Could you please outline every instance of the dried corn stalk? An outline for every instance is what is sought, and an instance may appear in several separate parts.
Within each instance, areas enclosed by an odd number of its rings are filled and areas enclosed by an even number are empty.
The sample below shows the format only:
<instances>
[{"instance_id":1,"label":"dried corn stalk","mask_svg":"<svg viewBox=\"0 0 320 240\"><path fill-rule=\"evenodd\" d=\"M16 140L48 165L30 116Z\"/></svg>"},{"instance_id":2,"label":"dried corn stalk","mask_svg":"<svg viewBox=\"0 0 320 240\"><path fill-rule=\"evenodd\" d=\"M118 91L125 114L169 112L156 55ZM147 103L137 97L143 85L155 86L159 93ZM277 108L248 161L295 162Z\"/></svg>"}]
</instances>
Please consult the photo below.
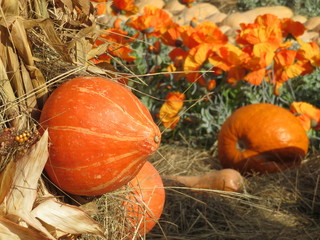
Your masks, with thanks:
<instances>
[{"instance_id":1,"label":"dried corn stalk","mask_svg":"<svg viewBox=\"0 0 320 240\"><path fill-rule=\"evenodd\" d=\"M37 109L38 101L43 101L47 93L45 82L45 80L40 70L35 66L32 53L25 28L23 23L24 19L18 16L10 15L3 15L3 11L0 18L0 32L1 36L0 41L0 52L2 53L0 57L0 70L2 93L2 104L1 115L4 115L10 122L12 126L18 129L26 128L31 113Z\"/></svg>"}]
</instances>

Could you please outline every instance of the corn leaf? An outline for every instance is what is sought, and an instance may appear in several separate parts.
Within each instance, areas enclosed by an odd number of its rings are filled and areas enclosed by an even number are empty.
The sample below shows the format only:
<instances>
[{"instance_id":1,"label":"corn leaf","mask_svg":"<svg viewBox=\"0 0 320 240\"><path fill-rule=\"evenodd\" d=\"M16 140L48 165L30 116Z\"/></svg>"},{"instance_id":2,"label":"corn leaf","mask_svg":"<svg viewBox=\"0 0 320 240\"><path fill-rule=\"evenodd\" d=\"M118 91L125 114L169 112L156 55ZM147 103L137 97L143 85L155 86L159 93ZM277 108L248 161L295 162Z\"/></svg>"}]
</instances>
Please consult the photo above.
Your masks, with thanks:
<instances>
[{"instance_id":1,"label":"corn leaf","mask_svg":"<svg viewBox=\"0 0 320 240\"><path fill-rule=\"evenodd\" d=\"M78 207L59 202L55 198L51 197L46 197L48 198L43 199L39 205L32 210L32 214L33 216L54 227L61 232L69 233L74 234L81 234L85 233L90 234L94 234L104 238L104 233L103 227L86 214L85 212Z\"/></svg>"},{"instance_id":2,"label":"corn leaf","mask_svg":"<svg viewBox=\"0 0 320 240\"><path fill-rule=\"evenodd\" d=\"M0 239L11 240L45 240L49 239L41 233L36 231L19 225L2 216L0 216Z\"/></svg>"},{"instance_id":3,"label":"corn leaf","mask_svg":"<svg viewBox=\"0 0 320 240\"><path fill-rule=\"evenodd\" d=\"M14 175L16 168L16 162L14 161L9 161L9 162L4 169L0 174L0 203L2 203L5 197L9 191L11 187L13 180Z\"/></svg>"}]
</instances>

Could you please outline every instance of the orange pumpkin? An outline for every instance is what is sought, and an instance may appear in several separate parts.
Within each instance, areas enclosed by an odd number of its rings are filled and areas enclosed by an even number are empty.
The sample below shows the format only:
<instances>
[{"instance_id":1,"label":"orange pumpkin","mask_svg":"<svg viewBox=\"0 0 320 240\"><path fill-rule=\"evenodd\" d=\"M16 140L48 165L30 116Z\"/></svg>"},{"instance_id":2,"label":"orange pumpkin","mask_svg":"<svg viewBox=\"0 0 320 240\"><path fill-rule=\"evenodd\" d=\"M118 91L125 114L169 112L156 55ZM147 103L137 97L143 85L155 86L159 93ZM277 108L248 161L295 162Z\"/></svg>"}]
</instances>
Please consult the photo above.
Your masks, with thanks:
<instances>
[{"instance_id":1,"label":"orange pumpkin","mask_svg":"<svg viewBox=\"0 0 320 240\"><path fill-rule=\"evenodd\" d=\"M124 204L127 211L127 215L131 223L132 228L131 233L136 231L143 235L144 235L150 231L156 224L160 217L162 213L165 201L165 192L162 180L158 172L155 168L151 163L147 161L137 175L129 182L129 186L131 190L130 194L127 196L127 200Z\"/></svg>"},{"instance_id":2,"label":"orange pumpkin","mask_svg":"<svg viewBox=\"0 0 320 240\"><path fill-rule=\"evenodd\" d=\"M276 172L299 165L303 157L307 154L308 146L308 136L300 123L292 113L285 109L271 104L262 103L244 106L238 109L228 118L222 126L218 136L218 154L220 162L224 168L233 168L238 170L243 173L254 172L262 173L271 172Z\"/></svg>"},{"instance_id":3,"label":"orange pumpkin","mask_svg":"<svg viewBox=\"0 0 320 240\"><path fill-rule=\"evenodd\" d=\"M127 88L119 83L103 78L89 77L78 77L68 81L55 89L46 102L42 111L40 119L41 128L49 130L50 141L49 158L45 170L52 181L63 190L76 195L100 195L117 189L129 182L139 171L150 154L157 150L160 142L161 135L148 110Z\"/></svg>"}]
</instances>

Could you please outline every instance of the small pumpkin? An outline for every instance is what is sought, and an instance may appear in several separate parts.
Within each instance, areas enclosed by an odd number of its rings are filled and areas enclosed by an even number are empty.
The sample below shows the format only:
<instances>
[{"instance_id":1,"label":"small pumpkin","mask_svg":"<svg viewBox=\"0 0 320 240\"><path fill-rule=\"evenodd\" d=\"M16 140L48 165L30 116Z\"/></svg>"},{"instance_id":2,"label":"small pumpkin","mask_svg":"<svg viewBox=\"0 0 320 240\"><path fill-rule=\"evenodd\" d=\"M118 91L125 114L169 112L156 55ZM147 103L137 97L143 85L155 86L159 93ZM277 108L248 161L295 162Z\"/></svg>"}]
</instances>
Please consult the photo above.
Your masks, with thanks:
<instances>
[{"instance_id":1,"label":"small pumpkin","mask_svg":"<svg viewBox=\"0 0 320 240\"><path fill-rule=\"evenodd\" d=\"M143 165L143 166L137 175L128 184L131 191L127 196L127 200L124 204L125 208L127 212L128 219L130 220L132 228L131 227L131 232L139 232L139 234L144 235L147 233L155 226L162 214L165 201L165 192L163 184L162 179L155 167L148 161Z\"/></svg>"},{"instance_id":2,"label":"small pumpkin","mask_svg":"<svg viewBox=\"0 0 320 240\"><path fill-rule=\"evenodd\" d=\"M49 158L45 167L46 172L51 180L64 191L77 195L100 195L118 189L130 181L139 171L149 155L156 151L160 143L161 135L148 110L131 91L119 83L103 78L86 76L72 79L62 84L50 95L43 108L40 119L41 130L48 129L50 138Z\"/></svg>"},{"instance_id":3,"label":"small pumpkin","mask_svg":"<svg viewBox=\"0 0 320 240\"><path fill-rule=\"evenodd\" d=\"M227 119L221 127L218 137L218 154L220 162L224 168L233 168L238 170L243 173L250 173L254 172L261 173L269 173L281 171L291 167L298 166L307 153L308 149L308 136L300 123L292 113L281 107L266 103L259 103L245 106L238 109Z\"/></svg>"}]
</instances>

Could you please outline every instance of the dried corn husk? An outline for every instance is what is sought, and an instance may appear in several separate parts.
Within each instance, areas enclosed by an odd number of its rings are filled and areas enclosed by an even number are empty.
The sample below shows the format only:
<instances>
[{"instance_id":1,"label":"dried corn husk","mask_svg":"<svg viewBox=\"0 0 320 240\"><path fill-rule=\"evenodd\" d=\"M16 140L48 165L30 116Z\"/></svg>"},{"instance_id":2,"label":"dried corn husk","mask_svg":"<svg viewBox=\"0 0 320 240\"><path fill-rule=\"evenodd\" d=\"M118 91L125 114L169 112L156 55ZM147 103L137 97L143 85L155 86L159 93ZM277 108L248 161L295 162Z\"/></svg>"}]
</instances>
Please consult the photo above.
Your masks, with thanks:
<instances>
[{"instance_id":1,"label":"dried corn husk","mask_svg":"<svg viewBox=\"0 0 320 240\"><path fill-rule=\"evenodd\" d=\"M13 240L46 240L50 238L48 238L40 232L38 232L34 230L26 228L15 223L9 220L2 216L0 216L0 239Z\"/></svg>"},{"instance_id":2,"label":"dried corn husk","mask_svg":"<svg viewBox=\"0 0 320 240\"><path fill-rule=\"evenodd\" d=\"M30 148L28 152L22 157L16 161L15 169L8 169L8 174L3 173L8 177L2 177L2 184L13 182L12 183L9 190L5 197L3 202L0 206L3 216L10 221L11 227L13 226L14 232L20 230L15 228L15 223L27 229L30 227L45 236L45 239L56 239L59 237L70 234L77 234L88 233L98 235L103 237L103 228L78 207L69 205L58 201L53 195L46 193L46 196L38 197L37 186L42 173L43 169L48 157L48 132L46 131L38 142ZM14 171L14 175L11 180L10 172ZM34 202L37 202L36 207ZM16 238L19 239L26 239L24 238Z\"/></svg>"}]
</instances>

